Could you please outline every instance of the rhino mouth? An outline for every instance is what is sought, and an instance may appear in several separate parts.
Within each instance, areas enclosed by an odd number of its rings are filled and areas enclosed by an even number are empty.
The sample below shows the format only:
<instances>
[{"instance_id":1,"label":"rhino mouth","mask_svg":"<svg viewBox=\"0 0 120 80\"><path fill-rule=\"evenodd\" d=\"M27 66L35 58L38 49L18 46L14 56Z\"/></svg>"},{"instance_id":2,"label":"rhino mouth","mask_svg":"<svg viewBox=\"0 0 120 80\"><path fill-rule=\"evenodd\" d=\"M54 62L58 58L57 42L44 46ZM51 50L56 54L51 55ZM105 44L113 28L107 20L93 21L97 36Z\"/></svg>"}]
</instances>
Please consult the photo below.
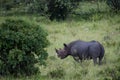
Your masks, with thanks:
<instances>
[{"instance_id":1,"label":"rhino mouth","mask_svg":"<svg viewBox=\"0 0 120 80\"><path fill-rule=\"evenodd\" d=\"M58 54L58 58L63 59L65 57L62 57L59 55Z\"/></svg>"},{"instance_id":2,"label":"rhino mouth","mask_svg":"<svg viewBox=\"0 0 120 80\"><path fill-rule=\"evenodd\" d=\"M57 54L58 58L62 58L60 57L62 56L58 55Z\"/></svg>"},{"instance_id":3,"label":"rhino mouth","mask_svg":"<svg viewBox=\"0 0 120 80\"><path fill-rule=\"evenodd\" d=\"M60 59L64 59L66 56L59 56Z\"/></svg>"},{"instance_id":4,"label":"rhino mouth","mask_svg":"<svg viewBox=\"0 0 120 80\"><path fill-rule=\"evenodd\" d=\"M64 59L64 57L58 56L60 59Z\"/></svg>"}]
</instances>

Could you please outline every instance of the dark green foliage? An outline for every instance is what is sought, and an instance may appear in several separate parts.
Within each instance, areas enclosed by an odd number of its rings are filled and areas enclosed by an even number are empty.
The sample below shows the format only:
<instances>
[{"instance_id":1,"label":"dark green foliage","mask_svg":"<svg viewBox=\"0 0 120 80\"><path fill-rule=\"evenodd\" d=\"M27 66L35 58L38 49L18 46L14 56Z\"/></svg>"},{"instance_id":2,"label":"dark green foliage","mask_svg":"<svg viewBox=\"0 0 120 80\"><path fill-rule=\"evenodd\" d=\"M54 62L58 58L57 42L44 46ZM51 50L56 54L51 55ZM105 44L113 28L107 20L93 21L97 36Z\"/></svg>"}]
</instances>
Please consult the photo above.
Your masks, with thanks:
<instances>
[{"instance_id":1,"label":"dark green foliage","mask_svg":"<svg viewBox=\"0 0 120 80\"><path fill-rule=\"evenodd\" d=\"M74 8L79 4L78 2L82 0L1 0L0 3L1 5L0 10L2 10L3 11L1 15L6 15L5 14L7 15L14 14L23 14L27 13L31 14L35 13L33 14L47 15L48 12L50 14L50 18L51 20L54 19L59 19L57 20L61 19L65 19L67 16L70 10ZM4 12L5 10L6 13L4 14Z\"/></svg>"},{"instance_id":2,"label":"dark green foliage","mask_svg":"<svg viewBox=\"0 0 120 80\"><path fill-rule=\"evenodd\" d=\"M18 14L27 13L31 14L35 13L43 15L46 13L47 9L47 0L1 0L0 2L1 6L0 9L7 12L6 14L11 14L9 13L13 14L17 13Z\"/></svg>"},{"instance_id":3,"label":"dark green foliage","mask_svg":"<svg viewBox=\"0 0 120 80\"><path fill-rule=\"evenodd\" d=\"M13 1L9 0L0 0L0 3L1 7L0 8L3 8L5 10L10 10L13 6Z\"/></svg>"},{"instance_id":4,"label":"dark green foliage","mask_svg":"<svg viewBox=\"0 0 120 80\"><path fill-rule=\"evenodd\" d=\"M59 19L57 20L62 19L64 20L66 17L68 13L69 9L69 2L68 1L70 0L50 0L48 4L48 12L50 15L50 20Z\"/></svg>"},{"instance_id":5,"label":"dark green foliage","mask_svg":"<svg viewBox=\"0 0 120 80\"><path fill-rule=\"evenodd\" d=\"M9 74L17 76L20 75L31 75L37 73L39 71L37 67L35 67L35 64L39 62L41 65L45 64L45 58L46 60L48 55L45 49L46 46L47 48L48 43L49 43L46 37L47 35L47 34L40 26L33 24L31 24L23 20L19 19L6 19L5 22L0 25L0 75L7 75Z\"/></svg>"},{"instance_id":6,"label":"dark green foliage","mask_svg":"<svg viewBox=\"0 0 120 80\"><path fill-rule=\"evenodd\" d=\"M71 10L77 6L77 2L79 1L73 0L50 0L48 3L48 12L50 16L50 18L49 16L50 20L55 20L53 19L60 20L65 20L68 15L70 12L71 11L73 11Z\"/></svg>"},{"instance_id":7,"label":"dark green foliage","mask_svg":"<svg viewBox=\"0 0 120 80\"><path fill-rule=\"evenodd\" d=\"M120 10L120 0L107 0L107 3L111 8L112 9L116 11L116 10Z\"/></svg>"},{"instance_id":8,"label":"dark green foliage","mask_svg":"<svg viewBox=\"0 0 120 80\"><path fill-rule=\"evenodd\" d=\"M35 0L33 1L28 2L30 3L26 3L27 5L26 4L27 12L30 13L37 13L43 15L45 15L47 10L47 0Z\"/></svg>"}]
</instances>

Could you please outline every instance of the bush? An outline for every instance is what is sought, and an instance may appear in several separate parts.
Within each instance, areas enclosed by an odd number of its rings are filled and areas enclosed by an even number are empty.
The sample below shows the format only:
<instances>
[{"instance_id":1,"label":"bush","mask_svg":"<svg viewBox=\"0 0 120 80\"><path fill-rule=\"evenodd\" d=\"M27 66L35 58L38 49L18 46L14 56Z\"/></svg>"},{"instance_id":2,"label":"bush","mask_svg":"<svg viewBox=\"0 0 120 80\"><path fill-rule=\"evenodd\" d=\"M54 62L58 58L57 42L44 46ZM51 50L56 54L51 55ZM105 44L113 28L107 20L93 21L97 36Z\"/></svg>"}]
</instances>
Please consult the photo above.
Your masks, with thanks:
<instances>
[{"instance_id":1,"label":"bush","mask_svg":"<svg viewBox=\"0 0 120 80\"><path fill-rule=\"evenodd\" d=\"M53 19L60 20L65 20L70 12L72 11L72 9L76 7L78 3L79 0L50 0L48 3L48 12L50 16L50 18L49 16L50 20L55 20Z\"/></svg>"},{"instance_id":2,"label":"bush","mask_svg":"<svg viewBox=\"0 0 120 80\"><path fill-rule=\"evenodd\" d=\"M116 10L120 10L120 0L107 0L107 3L111 8L112 9L116 11Z\"/></svg>"},{"instance_id":3,"label":"bush","mask_svg":"<svg viewBox=\"0 0 120 80\"><path fill-rule=\"evenodd\" d=\"M22 75L30 75L34 74L39 71L37 67L35 67L35 64L39 62L40 62L41 65L45 64L45 59L47 59L48 54L44 48L47 47L48 43L49 43L46 37L47 35L47 34L40 26L33 24L31 24L23 20L19 19L6 19L5 22L0 25L0 75L8 75L10 74L15 76Z\"/></svg>"},{"instance_id":4,"label":"bush","mask_svg":"<svg viewBox=\"0 0 120 80\"><path fill-rule=\"evenodd\" d=\"M10 10L13 6L14 4L12 0L1 0L0 2L1 6L0 9L3 8L5 10Z\"/></svg>"},{"instance_id":5,"label":"bush","mask_svg":"<svg viewBox=\"0 0 120 80\"><path fill-rule=\"evenodd\" d=\"M24 13L32 14L36 14L45 15L47 10L47 0L2 0L0 1L1 7L0 8L2 11L3 15L7 14L7 15L11 15L12 13L12 15L17 13L18 14L26 14ZM4 14L4 10L6 13Z\"/></svg>"},{"instance_id":6,"label":"bush","mask_svg":"<svg viewBox=\"0 0 120 80\"><path fill-rule=\"evenodd\" d=\"M33 14L33 13L37 13L43 15L45 15L47 10L47 0L35 0L33 1L33 0L29 2L31 3L27 3L26 10L26 12ZM24 2L23 1L23 3L24 3Z\"/></svg>"}]
</instances>

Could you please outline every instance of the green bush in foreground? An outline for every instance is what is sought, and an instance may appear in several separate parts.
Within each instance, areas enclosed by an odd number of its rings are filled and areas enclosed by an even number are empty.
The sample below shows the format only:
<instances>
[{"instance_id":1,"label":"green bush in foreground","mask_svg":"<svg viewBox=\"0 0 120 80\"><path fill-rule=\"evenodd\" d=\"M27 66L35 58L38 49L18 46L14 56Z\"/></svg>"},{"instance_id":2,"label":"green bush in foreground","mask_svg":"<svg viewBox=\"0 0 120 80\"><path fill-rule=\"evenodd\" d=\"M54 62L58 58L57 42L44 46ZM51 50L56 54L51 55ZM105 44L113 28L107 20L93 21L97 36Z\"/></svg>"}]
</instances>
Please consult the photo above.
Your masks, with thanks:
<instances>
[{"instance_id":1,"label":"green bush in foreground","mask_svg":"<svg viewBox=\"0 0 120 80\"><path fill-rule=\"evenodd\" d=\"M47 34L40 26L33 24L31 24L23 20L17 19L6 19L5 22L0 25L0 75L12 75L16 76L21 75L31 75L37 73L39 71L37 67L35 67L35 64L39 62L40 62L41 65L45 64L45 59L46 59L48 55L45 49L46 46L47 48L48 43L49 43L46 37L47 35Z\"/></svg>"}]
</instances>

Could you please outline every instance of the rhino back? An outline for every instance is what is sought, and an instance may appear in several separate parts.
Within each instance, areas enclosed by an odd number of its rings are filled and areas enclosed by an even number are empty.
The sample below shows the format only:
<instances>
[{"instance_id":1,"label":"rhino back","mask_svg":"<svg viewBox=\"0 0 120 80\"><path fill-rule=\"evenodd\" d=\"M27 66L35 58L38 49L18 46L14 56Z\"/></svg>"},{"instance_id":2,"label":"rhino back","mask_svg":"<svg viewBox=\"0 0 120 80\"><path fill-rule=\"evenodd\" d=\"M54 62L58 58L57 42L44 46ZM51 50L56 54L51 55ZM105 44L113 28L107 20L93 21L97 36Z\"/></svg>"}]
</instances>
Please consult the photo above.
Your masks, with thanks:
<instances>
[{"instance_id":1,"label":"rhino back","mask_svg":"<svg viewBox=\"0 0 120 80\"><path fill-rule=\"evenodd\" d=\"M95 41L86 42L82 41L78 41L76 42L71 46L70 51L71 55L74 56L78 56L82 58L83 57L87 58L88 57L97 57L101 56L101 57L105 54L101 54L101 48L105 49L102 47L104 46L101 46L99 42ZM104 53L104 50L103 51Z\"/></svg>"},{"instance_id":2,"label":"rhino back","mask_svg":"<svg viewBox=\"0 0 120 80\"><path fill-rule=\"evenodd\" d=\"M71 54L71 50L73 46L74 46L80 42L82 41L78 40L75 40L77 41L74 41L68 44L68 53Z\"/></svg>"},{"instance_id":3,"label":"rhino back","mask_svg":"<svg viewBox=\"0 0 120 80\"><path fill-rule=\"evenodd\" d=\"M88 55L88 48L89 44L86 42L80 41L76 43L71 47L71 55L75 56L76 55L81 56L79 57L86 56Z\"/></svg>"}]
</instances>

